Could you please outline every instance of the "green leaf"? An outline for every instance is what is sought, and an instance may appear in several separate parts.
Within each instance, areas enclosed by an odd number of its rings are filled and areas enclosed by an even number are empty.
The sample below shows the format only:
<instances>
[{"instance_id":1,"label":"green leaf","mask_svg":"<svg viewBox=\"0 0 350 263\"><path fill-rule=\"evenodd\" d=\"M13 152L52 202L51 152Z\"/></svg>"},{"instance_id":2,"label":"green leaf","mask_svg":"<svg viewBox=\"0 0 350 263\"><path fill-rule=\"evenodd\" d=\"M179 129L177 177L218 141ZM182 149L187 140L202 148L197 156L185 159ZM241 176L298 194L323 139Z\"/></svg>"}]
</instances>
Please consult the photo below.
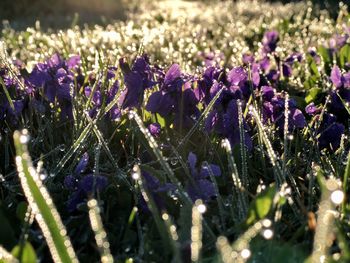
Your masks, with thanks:
<instances>
[{"instance_id":1,"label":"green leaf","mask_svg":"<svg viewBox=\"0 0 350 263\"><path fill-rule=\"evenodd\" d=\"M343 46L340 50L339 54L340 66L343 67L344 67L347 62L350 62L350 45L348 44L347 44Z\"/></svg>"},{"instance_id":2,"label":"green leaf","mask_svg":"<svg viewBox=\"0 0 350 263\"><path fill-rule=\"evenodd\" d=\"M25 195L32 210L35 214L35 218L42 231L54 260L58 262L78 262L70 241L66 235L66 231L52 200L46 188L39 177L34 168L27 148L27 142L29 139L28 131L24 129L22 133L16 131L14 134L14 142L16 150L16 164L21 184Z\"/></svg>"},{"instance_id":3,"label":"green leaf","mask_svg":"<svg viewBox=\"0 0 350 263\"><path fill-rule=\"evenodd\" d=\"M16 208L16 214L17 218L18 218L22 221L24 220L28 206L27 202L22 201L22 202L19 203Z\"/></svg>"},{"instance_id":4,"label":"green leaf","mask_svg":"<svg viewBox=\"0 0 350 263\"><path fill-rule=\"evenodd\" d=\"M260 238L256 238L252 243L251 247L252 255L248 262L271 263L278 263L282 262L286 263L303 262L307 257L306 248L300 245L294 245L286 243L277 242L272 240L267 242L267 241Z\"/></svg>"},{"instance_id":5,"label":"green leaf","mask_svg":"<svg viewBox=\"0 0 350 263\"><path fill-rule=\"evenodd\" d=\"M322 46L319 46L317 50L318 52L321 56L326 64L330 63L331 61L331 59L329 51L326 47Z\"/></svg>"},{"instance_id":6,"label":"green leaf","mask_svg":"<svg viewBox=\"0 0 350 263\"><path fill-rule=\"evenodd\" d=\"M322 93L322 89L320 88L311 88L307 93L307 95L305 99L306 103L309 104L311 102L315 101L320 94Z\"/></svg>"},{"instance_id":7,"label":"green leaf","mask_svg":"<svg viewBox=\"0 0 350 263\"><path fill-rule=\"evenodd\" d=\"M276 187L277 186L273 185L268 188L268 189L261 193L251 202L250 207L248 213L248 218L246 222L248 226L249 225L258 220L261 219L265 218L269 213L271 209L273 201L274 196L276 192Z\"/></svg>"},{"instance_id":8,"label":"green leaf","mask_svg":"<svg viewBox=\"0 0 350 263\"><path fill-rule=\"evenodd\" d=\"M31 263L36 263L37 261L36 253L35 252L32 246L29 242L26 242L22 248L22 252L21 250L21 246L20 245L16 245L12 250L11 252L13 256L20 260L20 262Z\"/></svg>"},{"instance_id":9,"label":"green leaf","mask_svg":"<svg viewBox=\"0 0 350 263\"><path fill-rule=\"evenodd\" d=\"M16 240L15 233L10 223L11 221L11 219L7 218L8 217L4 215L8 215L7 211L5 209L3 210L0 206L0 244L6 248L6 249L10 249L11 248L16 244Z\"/></svg>"},{"instance_id":10,"label":"green leaf","mask_svg":"<svg viewBox=\"0 0 350 263\"><path fill-rule=\"evenodd\" d=\"M0 263L18 263L19 261L8 251L3 247L0 244Z\"/></svg>"}]
</instances>

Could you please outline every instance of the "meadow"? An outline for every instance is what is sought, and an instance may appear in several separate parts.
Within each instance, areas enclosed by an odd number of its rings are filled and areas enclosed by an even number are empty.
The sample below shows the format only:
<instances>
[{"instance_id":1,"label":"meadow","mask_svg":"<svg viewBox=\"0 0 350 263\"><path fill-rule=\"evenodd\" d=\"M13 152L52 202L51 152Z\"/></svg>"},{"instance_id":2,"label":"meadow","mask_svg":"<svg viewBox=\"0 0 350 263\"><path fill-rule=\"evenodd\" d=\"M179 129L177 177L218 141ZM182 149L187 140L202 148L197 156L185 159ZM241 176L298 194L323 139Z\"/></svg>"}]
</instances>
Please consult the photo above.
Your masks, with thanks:
<instances>
[{"instance_id":1,"label":"meadow","mask_svg":"<svg viewBox=\"0 0 350 263\"><path fill-rule=\"evenodd\" d=\"M235 1L131 1L123 7L125 19L82 25L76 14L68 26L57 24L51 28L38 21L31 27L14 27L13 22L3 21L0 41L0 262L258 262L313 262L350 262L350 214L349 197L350 157L349 151L350 113L350 20L349 7L340 1L335 15L313 2L287 3L243 0Z\"/></svg>"}]
</instances>

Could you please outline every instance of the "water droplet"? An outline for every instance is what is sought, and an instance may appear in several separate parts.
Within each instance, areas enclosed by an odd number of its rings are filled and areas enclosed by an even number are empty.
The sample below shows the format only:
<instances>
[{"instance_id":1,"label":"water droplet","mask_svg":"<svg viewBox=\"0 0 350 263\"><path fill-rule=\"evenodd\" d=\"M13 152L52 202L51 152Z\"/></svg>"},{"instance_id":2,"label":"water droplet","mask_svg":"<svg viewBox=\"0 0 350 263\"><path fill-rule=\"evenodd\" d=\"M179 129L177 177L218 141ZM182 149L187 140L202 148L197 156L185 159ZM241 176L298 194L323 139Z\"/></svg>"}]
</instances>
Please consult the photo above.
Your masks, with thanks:
<instances>
[{"instance_id":1,"label":"water droplet","mask_svg":"<svg viewBox=\"0 0 350 263\"><path fill-rule=\"evenodd\" d=\"M46 179L47 177L47 175L43 173L39 175L39 177L42 181Z\"/></svg>"},{"instance_id":2,"label":"water droplet","mask_svg":"<svg viewBox=\"0 0 350 263\"><path fill-rule=\"evenodd\" d=\"M135 172L133 174L132 172L132 177L134 180L138 180L140 178L139 173Z\"/></svg>"},{"instance_id":3,"label":"water droplet","mask_svg":"<svg viewBox=\"0 0 350 263\"><path fill-rule=\"evenodd\" d=\"M243 249L241 252L241 254L242 258L246 259L250 257L251 255L251 251L248 249Z\"/></svg>"},{"instance_id":4,"label":"water droplet","mask_svg":"<svg viewBox=\"0 0 350 263\"><path fill-rule=\"evenodd\" d=\"M176 157L172 158L170 160L171 165L172 165L174 166L178 164L178 158Z\"/></svg>"},{"instance_id":5,"label":"water droplet","mask_svg":"<svg viewBox=\"0 0 350 263\"><path fill-rule=\"evenodd\" d=\"M341 190L338 190L334 191L331 195L331 200L334 204L338 205L342 203L344 199L344 194Z\"/></svg>"},{"instance_id":6,"label":"water droplet","mask_svg":"<svg viewBox=\"0 0 350 263\"><path fill-rule=\"evenodd\" d=\"M273 232L271 229L265 229L263 232L263 237L266 239L271 239L272 238L274 233Z\"/></svg>"},{"instance_id":7,"label":"water droplet","mask_svg":"<svg viewBox=\"0 0 350 263\"><path fill-rule=\"evenodd\" d=\"M291 134L288 134L287 137L288 140L293 140L294 138L295 137Z\"/></svg>"},{"instance_id":8,"label":"water droplet","mask_svg":"<svg viewBox=\"0 0 350 263\"><path fill-rule=\"evenodd\" d=\"M65 151L65 145L61 144L63 145L58 146L58 150L62 152Z\"/></svg>"},{"instance_id":9,"label":"water droplet","mask_svg":"<svg viewBox=\"0 0 350 263\"><path fill-rule=\"evenodd\" d=\"M134 118L135 116L134 112L130 111L128 115L128 117L130 120Z\"/></svg>"},{"instance_id":10,"label":"water droplet","mask_svg":"<svg viewBox=\"0 0 350 263\"><path fill-rule=\"evenodd\" d=\"M29 136L27 135L22 134L19 139L20 139L20 143L24 144L28 142L29 140Z\"/></svg>"},{"instance_id":11,"label":"water droplet","mask_svg":"<svg viewBox=\"0 0 350 263\"><path fill-rule=\"evenodd\" d=\"M200 213L202 214L206 212L206 206L203 204L199 204L197 208Z\"/></svg>"}]
</instances>

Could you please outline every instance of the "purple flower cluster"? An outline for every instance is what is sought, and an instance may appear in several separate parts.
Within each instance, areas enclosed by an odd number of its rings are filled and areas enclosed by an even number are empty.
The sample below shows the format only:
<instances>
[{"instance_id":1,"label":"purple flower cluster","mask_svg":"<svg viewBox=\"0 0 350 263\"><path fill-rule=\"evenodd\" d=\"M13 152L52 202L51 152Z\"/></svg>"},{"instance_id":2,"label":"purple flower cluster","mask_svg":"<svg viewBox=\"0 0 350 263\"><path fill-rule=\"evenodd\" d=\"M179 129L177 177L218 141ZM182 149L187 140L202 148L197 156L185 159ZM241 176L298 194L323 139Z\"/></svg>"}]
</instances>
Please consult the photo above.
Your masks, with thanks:
<instances>
[{"instance_id":1,"label":"purple flower cluster","mask_svg":"<svg viewBox=\"0 0 350 263\"><path fill-rule=\"evenodd\" d=\"M89 80L88 84L84 88L84 93L86 97L91 99L93 106L89 112L90 117L95 117L97 113L101 108L103 104L107 104L111 102L115 97L119 89L119 83L116 79L116 73L115 75L116 67L108 67L106 75L103 80L99 79L96 79L96 76L92 74L89 76ZM121 117L121 113L120 109L116 104L110 111L109 116L111 120L115 120ZM102 91L102 84L109 89Z\"/></svg>"},{"instance_id":2,"label":"purple flower cluster","mask_svg":"<svg viewBox=\"0 0 350 263\"><path fill-rule=\"evenodd\" d=\"M107 185L107 178L103 176L98 175L94 175L90 173L84 174L86 172L89 161L89 157L88 153L84 153L81 158L79 162L71 175L67 175L64 180L64 184L66 188L72 192L67 202L67 206L68 210L72 212L76 210L77 206L82 203L91 195L97 191L102 191Z\"/></svg>"},{"instance_id":3,"label":"purple flower cluster","mask_svg":"<svg viewBox=\"0 0 350 263\"><path fill-rule=\"evenodd\" d=\"M285 116L285 105L286 101L285 97L283 93L277 93L272 87L268 86L261 87L261 91L263 102L262 112L263 114L263 121L266 123L270 122L275 124L281 132L284 128ZM288 127L289 131L295 128L302 128L306 126L306 121L304 116L302 112L297 107L296 101L293 99L288 99L288 107L289 111L288 118Z\"/></svg>"},{"instance_id":4,"label":"purple flower cluster","mask_svg":"<svg viewBox=\"0 0 350 263\"><path fill-rule=\"evenodd\" d=\"M210 175L215 176L221 176L221 171L219 166L212 164L206 165L202 165L199 170L196 166L197 164L197 157L194 153L190 152L188 156L188 161L192 178L188 180L186 189L190 197L194 201L200 199L207 203L211 198L216 197L215 187L212 181L208 179Z\"/></svg>"},{"instance_id":5,"label":"purple flower cluster","mask_svg":"<svg viewBox=\"0 0 350 263\"><path fill-rule=\"evenodd\" d=\"M62 59L57 53L43 63L38 63L26 79L27 88L29 92L34 92L38 98L40 93L49 103L57 103L61 111L61 118L66 118L73 119L72 110L72 96L74 96L74 71L78 69L80 62L80 56L74 56L67 60Z\"/></svg>"},{"instance_id":6,"label":"purple flower cluster","mask_svg":"<svg viewBox=\"0 0 350 263\"><path fill-rule=\"evenodd\" d=\"M17 82L10 74L9 69L0 66L0 87L3 86L0 90L0 122L5 124L5 121L9 123L16 124L26 105L27 96L26 92L22 90L19 86ZM2 127L1 123L0 127Z\"/></svg>"}]
</instances>

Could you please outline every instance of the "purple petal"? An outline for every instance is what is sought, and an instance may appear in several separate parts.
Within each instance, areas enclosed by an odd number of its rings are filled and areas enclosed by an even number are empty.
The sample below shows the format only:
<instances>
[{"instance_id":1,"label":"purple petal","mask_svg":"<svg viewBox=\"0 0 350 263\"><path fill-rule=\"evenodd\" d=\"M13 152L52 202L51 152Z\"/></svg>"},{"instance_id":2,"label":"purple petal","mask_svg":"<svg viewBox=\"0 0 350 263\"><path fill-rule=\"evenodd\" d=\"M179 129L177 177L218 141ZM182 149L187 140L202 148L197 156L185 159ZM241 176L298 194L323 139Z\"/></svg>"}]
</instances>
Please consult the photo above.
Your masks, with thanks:
<instances>
[{"instance_id":1,"label":"purple petal","mask_svg":"<svg viewBox=\"0 0 350 263\"><path fill-rule=\"evenodd\" d=\"M100 191L102 191L107 185L108 181L106 177L102 176L95 175L89 174L91 175L87 175L82 178L79 183L78 188L82 190L87 194L89 194L95 191L95 190Z\"/></svg>"},{"instance_id":2,"label":"purple petal","mask_svg":"<svg viewBox=\"0 0 350 263\"><path fill-rule=\"evenodd\" d=\"M275 92L274 94L274 89L272 87L268 86L262 86L261 89L262 96L265 101L271 101L271 100L274 96Z\"/></svg>"},{"instance_id":3,"label":"purple petal","mask_svg":"<svg viewBox=\"0 0 350 263\"><path fill-rule=\"evenodd\" d=\"M306 121L304 116L302 112L298 109L294 109L290 112L292 113L292 117L294 126L298 127L296 128L301 128L305 127L306 123Z\"/></svg>"},{"instance_id":4,"label":"purple petal","mask_svg":"<svg viewBox=\"0 0 350 263\"><path fill-rule=\"evenodd\" d=\"M89 161L89 156L87 152L85 152L81 158L74 171L75 174L79 174L83 173L86 169Z\"/></svg>"},{"instance_id":5,"label":"purple petal","mask_svg":"<svg viewBox=\"0 0 350 263\"><path fill-rule=\"evenodd\" d=\"M187 188L188 193L191 199L194 201L198 199L202 199L205 203L206 202L210 201L211 198L216 196L215 188L212 182L208 180L205 179L195 180L195 185L191 185L191 183Z\"/></svg>"},{"instance_id":6,"label":"purple petal","mask_svg":"<svg viewBox=\"0 0 350 263\"><path fill-rule=\"evenodd\" d=\"M229 81L231 85L238 85L242 82L246 80L248 76L243 67L236 67L238 68L233 68L228 74L228 81Z\"/></svg>"},{"instance_id":7,"label":"purple petal","mask_svg":"<svg viewBox=\"0 0 350 263\"><path fill-rule=\"evenodd\" d=\"M197 157L194 153L190 152L188 156L188 162L191 170L192 176L195 176L197 172L196 171L196 166L195 168L197 161Z\"/></svg>"},{"instance_id":8,"label":"purple petal","mask_svg":"<svg viewBox=\"0 0 350 263\"><path fill-rule=\"evenodd\" d=\"M149 125L148 128L149 132L155 137L159 137L161 131L161 127L159 123L153 123Z\"/></svg>"},{"instance_id":9,"label":"purple petal","mask_svg":"<svg viewBox=\"0 0 350 263\"><path fill-rule=\"evenodd\" d=\"M201 178L205 178L210 176L210 172L215 176L220 176L221 174L221 170L219 166L213 164L209 164L209 166L202 166L201 169L199 176Z\"/></svg>"},{"instance_id":10,"label":"purple petal","mask_svg":"<svg viewBox=\"0 0 350 263\"><path fill-rule=\"evenodd\" d=\"M140 74L135 72L129 72L124 75L124 79L126 87L123 91L120 97L119 102L120 105L123 109L133 107L139 107L142 99L144 90L143 89L143 85L142 79Z\"/></svg>"},{"instance_id":11,"label":"purple petal","mask_svg":"<svg viewBox=\"0 0 350 263\"><path fill-rule=\"evenodd\" d=\"M164 81L164 85L168 85L172 82L181 77L181 70L179 65L177 64L173 64L168 70L165 76Z\"/></svg>"},{"instance_id":12,"label":"purple petal","mask_svg":"<svg viewBox=\"0 0 350 263\"><path fill-rule=\"evenodd\" d=\"M330 78L335 87L339 88L340 87L342 86L342 75L340 70L338 66L334 65L332 69Z\"/></svg>"},{"instance_id":13,"label":"purple petal","mask_svg":"<svg viewBox=\"0 0 350 263\"><path fill-rule=\"evenodd\" d=\"M305 109L306 113L312 116L318 113L319 112L319 108L318 110L317 108L314 104L313 102L309 104L308 104Z\"/></svg>"},{"instance_id":14,"label":"purple petal","mask_svg":"<svg viewBox=\"0 0 350 263\"><path fill-rule=\"evenodd\" d=\"M68 69L71 69L76 67L80 65L81 61L80 56L78 55L74 55L76 56L72 56L67 60L66 64L67 62L67 65Z\"/></svg>"},{"instance_id":15,"label":"purple petal","mask_svg":"<svg viewBox=\"0 0 350 263\"><path fill-rule=\"evenodd\" d=\"M77 186L78 182L78 180L72 175L67 175L64 180L64 185L67 189L71 190L75 190Z\"/></svg>"}]
</instances>

